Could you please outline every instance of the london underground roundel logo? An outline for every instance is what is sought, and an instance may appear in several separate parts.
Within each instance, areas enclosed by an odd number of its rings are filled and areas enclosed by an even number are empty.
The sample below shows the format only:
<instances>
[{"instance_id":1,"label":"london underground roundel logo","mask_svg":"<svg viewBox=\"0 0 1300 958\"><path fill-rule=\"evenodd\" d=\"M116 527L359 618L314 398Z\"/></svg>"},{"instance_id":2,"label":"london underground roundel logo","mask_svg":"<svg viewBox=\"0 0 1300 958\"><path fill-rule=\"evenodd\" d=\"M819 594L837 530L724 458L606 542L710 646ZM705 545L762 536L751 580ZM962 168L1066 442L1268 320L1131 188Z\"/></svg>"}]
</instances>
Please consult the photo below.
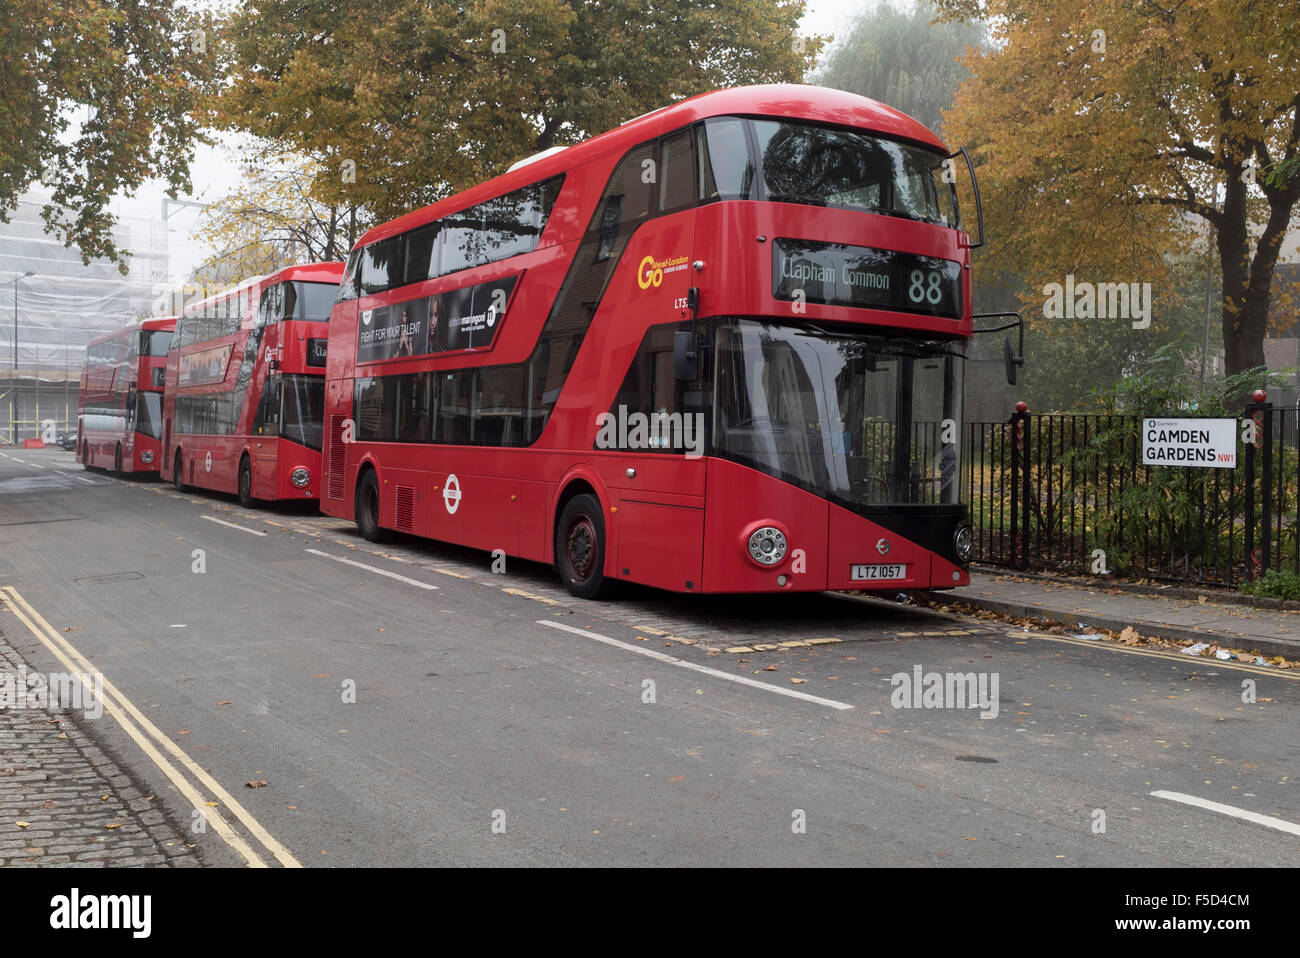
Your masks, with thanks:
<instances>
[{"instance_id":1,"label":"london underground roundel logo","mask_svg":"<svg viewBox=\"0 0 1300 958\"><path fill-rule=\"evenodd\" d=\"M462 497L462 494L458 478L455 474L450 474L447 479L443 489L443 494L444 503L448 513L454 515L458 508Z\"/></svg>"},{"instance_id":2,"label":"london underground roundel logo","mask_svg":"<svg viewBox=\"0 0 1300 958\"><path fill-rule=\"evenodd\" d=\"M212 456L209 451L205 456L205 471L210 472L212 467Z\"/></svg>"}]
</instances>

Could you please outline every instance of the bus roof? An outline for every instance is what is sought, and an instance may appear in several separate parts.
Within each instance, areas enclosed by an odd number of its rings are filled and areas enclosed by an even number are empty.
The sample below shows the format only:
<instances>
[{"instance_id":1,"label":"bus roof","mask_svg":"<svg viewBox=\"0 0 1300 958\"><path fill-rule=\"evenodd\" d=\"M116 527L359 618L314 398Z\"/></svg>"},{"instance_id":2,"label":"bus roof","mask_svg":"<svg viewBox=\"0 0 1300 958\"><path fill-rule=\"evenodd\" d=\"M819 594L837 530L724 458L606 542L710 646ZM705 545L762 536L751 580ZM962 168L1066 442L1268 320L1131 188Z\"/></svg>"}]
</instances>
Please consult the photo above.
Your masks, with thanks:
<instances>
[{"instance_id":1,"label":"bus roof","mask_svg":"<svg viewBox=\"0 0 1300 958\"><path fill-rule=\"evenodd\" d=\"M529 162L457 194L371 228L358 239L354 250L562 172L606 152L622 151L663 133L710 117L732 115L783 117L867 129L895 138L909 140L946 153L946 147L930 130L904 113L872 99L842 91L816 86L792 84L772 84L731 88L704 93L658 109L628 121L614 129L557 152L528 158Z\"/></svg>"},{"instance_id":2,"label":"bus roof","mask_svg":"<svg viewBox=\"0 0 1300 958\"><path fill-rule=\"evenodd\" d=\"M251 290L282 281L320 282L337 285L341 281L344 270L344 263L340 261L295 264L283 267L270 274L249 278L238 284L206 298L187 305L184 314L189 315L197 313L202 307L238 296L248 296Z\"/></svg>"},{"instance_id":3,"label":"bus roof","mask_svg":"<svg viewBox=\"0 0 1300 958\"><path fill-rule=\"evenodd\" d=\"M123 326L109 333L99 335L88 341L88 346L121 339L141 330L174 330L176 322L176 317L155 317L141 320Z\"/></svg>"}]
</instances>

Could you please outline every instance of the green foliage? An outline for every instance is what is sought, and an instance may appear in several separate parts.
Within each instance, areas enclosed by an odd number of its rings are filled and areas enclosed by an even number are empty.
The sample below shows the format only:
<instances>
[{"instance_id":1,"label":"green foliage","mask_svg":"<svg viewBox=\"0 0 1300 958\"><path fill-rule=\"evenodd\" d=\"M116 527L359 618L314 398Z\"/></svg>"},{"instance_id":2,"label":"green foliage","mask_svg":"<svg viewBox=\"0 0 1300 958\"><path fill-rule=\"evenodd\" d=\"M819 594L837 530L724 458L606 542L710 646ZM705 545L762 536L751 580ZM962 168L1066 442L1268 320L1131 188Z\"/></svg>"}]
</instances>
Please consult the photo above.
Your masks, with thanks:
<instances>
[{"instance_id":1,"label":"green foliage","mask_svg":"<svg viewBox=\"0 0 1300 958\"><path fill-rule=\"evenodd\" d=\"M511 0L389 0L266 0L237 10L226 23L224 48L231 82L211 105L215 125L250 132L288 151L319 160L331 174L315 178L311 198L328 206L355 207L382 221L502 173L512 163L536 151L578 141L687 96L737 84L799 81L816 58L820 41L796 36L804 0L695 0L650 8L633 0L532 0L526 4Z\"/></svg>"},{"instance_id":2,"label":"green foliage","mask_svg":"<svg viewBox=\"0 0 1300 958\"><path fill-rule=\"evenodd\" d=\"M1094 390L1091 396L1091 410L1104 413L1127 413L1139 416L1239 416L1242 409L1239 397L1257 388L1286 388L1288 370L1269 371L1262 367L1229 376L1211 377L1201 386L1195 357L1179 344L1171 343L1159 347L1131 373L1102 388Z\"/></svg>"},{"instance_id":3,"label":"green foliage","mask_svg":"<svg viewBox=\"0 0 1300 958\"><path fill-rule=\"evenodd\" d=\"M6 0L0 29L0 221L16 207L17 200L38 178L51 189L52 201L41 212L49 230L80 250L84 261L102 255L123 264L113 238L109 203L118 192L130 194L150 178L162 178L174 192L189 192L189 165L199 134L194 112L199 94L214 75L212 57L194 47L206 47L209 37L194 32L207 26L205 19L167 0Z\"/></svg>"},{"instance_id":4,"label":"green foliage","mask_svg":"<svg viewBox=\"0 0 1300 958\"><path fill-rule=\"evenodd\" d=\"M969 68L961 61L968 50L988 46L988 29L981 23L933 23L936 13L928 3L920 2L910 11L897 9L888 3L863 11L855 21L846 37L833 47L816 81L822 85L868 96L908 114L932 130L940 131L943 112L951 107L954 94L969 75Z\"/></svg>"},{"instance_id":5,"label":"green foliage","mask_svg":"<svg viewBox=\"0 0 1300 958\"><path fill-rule=\"evenodd\" d=\"M1295 601L1300 601L1300 575L1290 571L1270 570L1259 578L1242 586L1241 591L1249 595Z\"/></svg>"}]
</instances>

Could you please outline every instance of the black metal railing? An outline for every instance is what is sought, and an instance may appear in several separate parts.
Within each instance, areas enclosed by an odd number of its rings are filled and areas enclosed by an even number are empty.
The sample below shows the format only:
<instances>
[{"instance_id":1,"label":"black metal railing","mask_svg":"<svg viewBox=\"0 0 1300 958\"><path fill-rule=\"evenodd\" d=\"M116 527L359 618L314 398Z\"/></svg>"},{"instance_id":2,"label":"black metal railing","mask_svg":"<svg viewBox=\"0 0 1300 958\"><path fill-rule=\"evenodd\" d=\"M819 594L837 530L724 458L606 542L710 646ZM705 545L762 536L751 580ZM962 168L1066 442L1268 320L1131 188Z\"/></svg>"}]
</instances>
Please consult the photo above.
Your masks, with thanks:
<instances>
[{"instance_id":1,"label":"black metal railing","mask_svg":"<svg viewBox=\"0 0 1300 958\"><path fill-rule=\"evenodd\" d=\"M963 489L975 536L975 561L1021 569L1041 569L1236 586L1269 570L1287 570L1300 574L1300 536L1297 527L1297 503L1300 498L1299 417L1295 408L1275 408L1265 401L1250 402L1235 423L1236 462L1232 467L1142 465L1142 416L1133 415L1036 415L1020 408L1004 422L967 423Z\"/></svg>"}]
</instances>

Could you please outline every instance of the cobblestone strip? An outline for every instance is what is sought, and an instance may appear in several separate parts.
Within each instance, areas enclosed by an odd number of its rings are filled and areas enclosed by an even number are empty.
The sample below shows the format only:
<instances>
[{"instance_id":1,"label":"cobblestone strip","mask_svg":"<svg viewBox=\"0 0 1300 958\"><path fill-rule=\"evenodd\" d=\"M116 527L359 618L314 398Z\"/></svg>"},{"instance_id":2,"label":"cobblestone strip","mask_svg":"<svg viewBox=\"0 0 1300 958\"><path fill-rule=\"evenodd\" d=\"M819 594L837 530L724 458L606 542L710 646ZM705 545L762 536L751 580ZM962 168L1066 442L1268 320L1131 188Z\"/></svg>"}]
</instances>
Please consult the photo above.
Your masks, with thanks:
<instances>
[{"instance_id":1,"label":"cobblestone strip","mask_svg":"<svg viewBox=\"0 0 1300 958\"><path fill-rule=\"evenodd\" d=\"M0 711L0 867L199 866L198 856L156 806L154 795L145 795L93 741L78 723L86 721L76 709L9 708ZM11 675L16 684L23 660L0 633L0 674Z\"/></svg>"}]
</instances>

